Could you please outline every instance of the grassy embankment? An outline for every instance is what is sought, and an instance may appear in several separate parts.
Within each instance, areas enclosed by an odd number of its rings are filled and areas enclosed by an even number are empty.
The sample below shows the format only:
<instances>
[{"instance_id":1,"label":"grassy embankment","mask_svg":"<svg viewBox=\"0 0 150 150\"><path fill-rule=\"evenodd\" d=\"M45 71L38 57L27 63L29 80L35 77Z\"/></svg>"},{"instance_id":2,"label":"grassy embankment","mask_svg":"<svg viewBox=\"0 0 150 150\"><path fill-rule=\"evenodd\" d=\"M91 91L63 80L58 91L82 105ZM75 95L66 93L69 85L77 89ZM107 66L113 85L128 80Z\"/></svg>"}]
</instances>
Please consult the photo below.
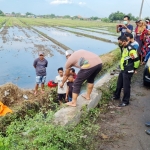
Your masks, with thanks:
<instances>
[{"instance_id":1,"label":"grassy embankment","mask_svg":"<svg viewBox=\"0 0 150 150\"><path fill-rule=\"evenodd\" d=\"M9 18L1 17L0 18L0 28L3 26L8 19Z\"/></svg>"},{"instance_id":2,"label":"grassy embankment","mask_svg":"<svg viewBox=\"0 0 150 150\"><path fill-rule=\"evenodd\" d=\"M100 143L107 142L111 142L116 139L114 139L110 138L103 134L104 133L103 128L100 127L98 121L96 120L100 120L102 119L100 115L101 114L105 115L104 114L108 111L109 107L109 103L111 95L114 90L116 86L116 80L115 78L110 81L110 83L104 85L101 90L103 91L102 99L101 100L98 107L94 109L90 110L90 112L84 111L84 107L83 110L83 114L81 118L82 121L75 127L74 128L67 126L64 127L53 123L53 112L48 110L46 116L43 112L37 113L34 117L32 116L26 116L23 120L19 117L14 120L13 121L8 127L7 125L6 134L4 135L0 134L0 149L5 150L21 150L25 149L32 150L39 149L44 150L72 150L76 149L81 150L90 150L97 149L98 146L99 148Z\"/></svg>"}]
</instances>

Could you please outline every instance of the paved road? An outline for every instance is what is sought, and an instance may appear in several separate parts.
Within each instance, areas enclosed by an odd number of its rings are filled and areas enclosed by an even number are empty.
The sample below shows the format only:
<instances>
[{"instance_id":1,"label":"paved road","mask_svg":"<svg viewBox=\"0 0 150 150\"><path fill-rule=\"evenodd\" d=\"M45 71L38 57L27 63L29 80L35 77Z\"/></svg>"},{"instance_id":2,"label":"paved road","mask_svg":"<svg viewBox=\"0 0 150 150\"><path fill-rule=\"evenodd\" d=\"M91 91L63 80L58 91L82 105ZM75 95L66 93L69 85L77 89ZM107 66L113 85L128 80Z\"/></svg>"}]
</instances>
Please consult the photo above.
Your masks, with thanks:
<instances>
[{"instance_id":1,"label":"paved road","mask_svg":"<svg viewBox=\"0 0 150 150\"><path fill-rule=\"evenodd\" d=\"M142 78L143 74L143 70L144 66L143 66L138 70L138 74L134 75L133 79L131 97L130 105L121 109L113 109L105 116L105 120L104 123L100 123L101 128L101 132L103 132L110 137L109 142L103 143L102 146L99 146L98 150L150 150L150 135L145 134L145 130L150 129L145 126L145 122L150 121L150 89L148 86L147 88L143 86ZM118 138L113 138L116 136ZM119 102L115 102L115 104L117 103ZM110 142L111 140L112 138L112 142ZM112 110L112 115L111 113Z\"/></svg>"}]
</instances>

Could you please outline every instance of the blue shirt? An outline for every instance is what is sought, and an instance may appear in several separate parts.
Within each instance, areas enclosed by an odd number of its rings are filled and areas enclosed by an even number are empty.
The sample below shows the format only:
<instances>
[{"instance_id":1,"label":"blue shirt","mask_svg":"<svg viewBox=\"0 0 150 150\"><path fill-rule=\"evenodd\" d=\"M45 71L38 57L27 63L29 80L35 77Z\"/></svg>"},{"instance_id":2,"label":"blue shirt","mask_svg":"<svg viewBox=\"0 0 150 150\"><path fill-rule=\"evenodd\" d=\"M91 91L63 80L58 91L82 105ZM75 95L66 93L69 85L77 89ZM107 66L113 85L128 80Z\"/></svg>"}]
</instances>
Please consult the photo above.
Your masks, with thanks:
<instances>
[{"instance_id":1,"label":"blue shirt","mask_svg":"<svg viewBox=\"0 0 150 150\"><path fill-rule=\"evenodd\" d=\"M150 52L148 52L144 60L144 62L147 62L150 57Z\"/></svg>"},{"instance_id":2,"label":"blue shirt","mask_svg":"<svg viewBox=\"0 0 150 150\"><path fill-rule=\"evenodd\" d=\"M126 33L127 33L126 29L127 30L125 27L121 27L120 26L119 31L121 31L121 36L122 36ZM129 24L128 26L127 24L127 28L132 31L131 32L131 34L133 30L133 26Z\"/></svg>"},{"instance_id":3,"label":"blue shirt","mask_svg":"<svg viewBox=\"0 0 150 150\"><path fill-rule=\"evenodd\" d=\"M150 29L150 25L149 23L146 27L149 31Z\"/></svg>"},{"instance_id":4,"label":"blue shirt","mask_svg":"<svg viewBox=\"0 0 150 150\"><path fill-rule=\"evenodd\" d=\"M139 46L138 42L134 41L134 42L130 44L133 46L137 51L139 47Z\"/></svg>"}]
</instances>

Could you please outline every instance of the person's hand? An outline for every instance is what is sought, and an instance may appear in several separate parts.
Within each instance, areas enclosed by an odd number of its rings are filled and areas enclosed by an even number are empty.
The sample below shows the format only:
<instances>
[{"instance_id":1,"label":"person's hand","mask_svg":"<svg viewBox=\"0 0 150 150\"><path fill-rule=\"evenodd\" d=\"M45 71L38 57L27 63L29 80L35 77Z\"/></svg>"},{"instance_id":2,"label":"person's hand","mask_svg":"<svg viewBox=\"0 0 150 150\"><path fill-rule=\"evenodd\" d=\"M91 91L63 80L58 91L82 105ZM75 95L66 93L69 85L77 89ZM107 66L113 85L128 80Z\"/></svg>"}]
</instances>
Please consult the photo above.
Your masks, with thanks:
<instances>
[{"instance_id":1,"label":"person's hand","mask_svg":"<svg viewBox=\"0 0 150 150\"><path fill-rule=\"evenodd\" d=\"M147 63L143 62L142 61L142 65L145 65Z\"/></svg>"},{"instance_id":2,"label":"person's hand","mask_svg":"<svg viewBox=\"0 0 150 150\"><path fill-rule=\"evenodd\" d=\"M67 98L66 96L65 101L68 102L68 97Z\"/></svg>"},{"instance_id":3,"label":"person's hand","mask_svg":"<svg viewBox=\"0 0 150 150\"><path fill-rule=\"evenodd\" d=\"M60 85L60 88L63 88L64 84L62 82Z\"/></svg>"},{"instance_id":4,"label":"person's hand","mask_svg":"<svg viewBox=\"0 0 150 150\"><path fill-rule=\"evenodd\" d=\"M123 28L127 28L127 26L123 24L122 25Z\"/></svg>"}]
</instances>

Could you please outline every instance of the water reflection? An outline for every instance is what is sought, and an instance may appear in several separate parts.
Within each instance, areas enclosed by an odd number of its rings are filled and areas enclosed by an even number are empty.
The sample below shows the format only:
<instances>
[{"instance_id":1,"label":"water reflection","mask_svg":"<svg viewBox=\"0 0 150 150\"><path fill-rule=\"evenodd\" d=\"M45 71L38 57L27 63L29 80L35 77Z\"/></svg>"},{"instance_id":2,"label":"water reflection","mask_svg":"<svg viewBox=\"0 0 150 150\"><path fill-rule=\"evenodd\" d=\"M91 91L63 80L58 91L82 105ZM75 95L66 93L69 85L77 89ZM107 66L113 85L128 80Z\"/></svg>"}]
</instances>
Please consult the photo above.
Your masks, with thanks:
<instances>
[{"instance_id":1,"label":"water reflection","mask_svg":"<svg viewBox=\"0 0 150 150\"><path fill-rule=\"evenodd\" d=\"M99 55L101 55L107 53L116 48L116 45L111 43L108 43L101 41L89 38L83 36L79 36L72 33L68 32L53 28L43 27L34 27L38 30L44 33L62 43L74 50L83 49L85 49L95 53Z\"/></svg>"},{"instance_id":2,"label":"water reflection","mask_svg":"<svg viewBox=\"0 0 150 150\"><path fill-rule=\"evenodd\" d=\"M33 67L33 62L36 57L38 57L38 50L42 49L41 48L34 45L38 45L42 46L47 53L46 59L48 60L49 64L47 70L47 81L55 78L55 77L57 73L57 68L63 66L64 65L66 60L65 56L60 53L56 50L60 49L64 54L65 51L53 43L48 40L45 40L37 34L30 30L24 28L25 32L17 28L10 28L8 29L3 29L8 31L7 32L4 36L4 34L0 34L0 43L3 47L0 47L0 59L1 69L0 80L0 84L3 84L7 82L12 82L20 87L25 88L33 88L33 87L35 83L35 71ZM30 37L27 37L26 33L30 34L28 36ZM4 40L5 38L5 42L4 44ZM52 55L47 55L50 54Z\"/></svg>"}]
</instances>

